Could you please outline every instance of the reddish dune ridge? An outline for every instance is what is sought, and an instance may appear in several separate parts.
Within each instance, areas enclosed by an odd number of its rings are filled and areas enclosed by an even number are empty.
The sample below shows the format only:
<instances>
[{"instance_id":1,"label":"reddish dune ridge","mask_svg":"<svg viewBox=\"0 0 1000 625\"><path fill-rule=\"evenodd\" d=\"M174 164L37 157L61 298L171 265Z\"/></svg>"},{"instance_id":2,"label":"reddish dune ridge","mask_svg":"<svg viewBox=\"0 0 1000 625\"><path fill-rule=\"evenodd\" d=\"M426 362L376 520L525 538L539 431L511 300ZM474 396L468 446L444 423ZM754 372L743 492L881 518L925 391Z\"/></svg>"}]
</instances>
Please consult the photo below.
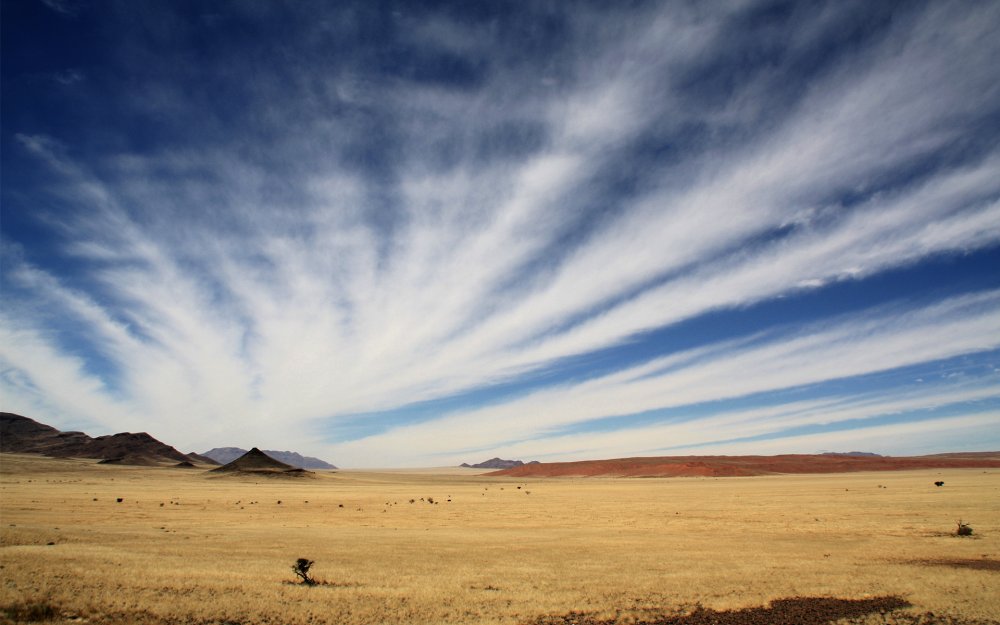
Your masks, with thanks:
<instances>
[{"instance_id":1,"label":"reddish dune ridge","mask_svg":"<svg viewBox=\"0 0 1000 625\"><path fill-rule=\"evenodd\" d=\"M867 471L884 471L947 468L1000 468L1000 452L972 452L906 457L870 456L839 454L821 454L817 455L797 454L769 456L697 456L641 457L606 460L529 464L486 474L493 476L540 477L723 477L783 474L837 473Z\"/></svg>"}]
</instances>

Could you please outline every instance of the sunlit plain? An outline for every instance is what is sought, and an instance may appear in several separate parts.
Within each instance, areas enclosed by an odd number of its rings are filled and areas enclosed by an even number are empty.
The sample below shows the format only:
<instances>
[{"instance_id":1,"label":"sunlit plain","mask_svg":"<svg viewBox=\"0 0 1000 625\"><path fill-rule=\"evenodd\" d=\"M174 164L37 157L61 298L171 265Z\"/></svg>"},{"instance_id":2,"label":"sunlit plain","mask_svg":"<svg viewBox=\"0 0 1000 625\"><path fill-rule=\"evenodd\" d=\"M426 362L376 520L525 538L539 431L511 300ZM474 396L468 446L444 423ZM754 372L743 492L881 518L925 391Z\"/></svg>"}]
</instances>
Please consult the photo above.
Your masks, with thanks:
<instances>
[{"instance_id":1,"label":"sunlit plain","mask_svg":"<svg viewBox=\"0 0 1000 625\"><path fill-rule=\"evenodd\" d=\"M658 614L684 612L699 604L717 610L763 605L773 599L797 596L858 598L896 594L913 604L909 611L1000 622L997 572L930 563L954 560L1000 560L1000 471L976 469L732 478L612 479L539 479L527 481L482 476L474 470L338 472L302 479L213 478L199 469L126 467L7 454L0 458L0 546L1 606L51 605L59 615L51 622L152 623L529 623L543 616L580 611L626 623ZM315 586L297 585L291 567L299 556L314 560ZM958 518L974 527L971 538L953 535Z\"/></svg>"}]
</instances>

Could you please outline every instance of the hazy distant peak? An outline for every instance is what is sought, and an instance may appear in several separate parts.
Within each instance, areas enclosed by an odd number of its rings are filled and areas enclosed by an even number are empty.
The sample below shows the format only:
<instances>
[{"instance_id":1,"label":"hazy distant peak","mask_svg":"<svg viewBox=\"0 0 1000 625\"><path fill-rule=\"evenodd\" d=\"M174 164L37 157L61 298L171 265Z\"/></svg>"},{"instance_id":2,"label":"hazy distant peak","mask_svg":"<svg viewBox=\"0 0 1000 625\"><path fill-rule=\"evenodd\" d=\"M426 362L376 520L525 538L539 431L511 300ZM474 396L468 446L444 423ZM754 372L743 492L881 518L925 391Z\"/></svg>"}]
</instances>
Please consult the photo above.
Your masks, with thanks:
<instances>
[{"instance_id":1,"label":"hazy distant peak","mask_svg":"<svg viewBox=\"0 0 1000 625\"><path fill-rule=\"evenodd\" d=\"M822 455L831 456L845 456L868 457L883 457L882 455L875 453L869 452L853 451L848 452L823 452Z\"/></svg>"},{"instance_id":2,"label":"hazy distant peak","mask_svg":"<svg viewBox=\"0 0 1000 625\"><path fill-rule=\"evenodd\" d=\"M489 460L475 464L462 463L460 467L471 468L506 469L522 466L525 464L538 464L537 460L526 463L520 460L507 460L495 457Z\"/></svg>"},{"instance_id":3,"label":"hazy distant peak","mask_svg":"<svg viewBox=\"0 0 1000 625\"><path fill-rule=\"evenodd\" d=\"M303 456L297 452L269 450L257 450L274 459L297 468L312 469L337 469L334 465L314 457ZM246 454L247 450L236 447L223 447L212 449L200 454L224 465L237 459Z\"/></svg>"}]
</instances>

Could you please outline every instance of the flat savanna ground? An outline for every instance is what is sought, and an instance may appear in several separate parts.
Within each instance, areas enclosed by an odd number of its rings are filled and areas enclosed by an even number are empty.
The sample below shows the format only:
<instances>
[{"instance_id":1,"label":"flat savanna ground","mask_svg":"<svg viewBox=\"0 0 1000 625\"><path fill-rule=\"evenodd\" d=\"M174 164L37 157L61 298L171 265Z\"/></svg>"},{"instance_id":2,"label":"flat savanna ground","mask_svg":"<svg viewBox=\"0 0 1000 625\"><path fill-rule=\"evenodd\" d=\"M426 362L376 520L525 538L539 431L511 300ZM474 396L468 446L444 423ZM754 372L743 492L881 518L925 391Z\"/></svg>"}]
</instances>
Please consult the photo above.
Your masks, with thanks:
<instances>
[{"instance_id":1,"label":"flat savanna ground","mask_svg":"<svg viewBox=\"0 0 1000 625\"><path fill-rule=\"evenodd\" d=\"M796 596L858 598L894 595L913 605L899 612L866 616L863 622L886 622L931 612L948 622L1000 622L1000 471L980 469L728 478L610 479L542 479L526 481L454 472L321 472L314 480L209 478L201 470L128 467L4 454L0 466L0 621L50 616L51 622L134 623L510 623L528 623L577 611L587 619L626 623L689 613L699 605L719 611L766 605L771 600ZM301 556L315 561L312 574L323 583L311 587L295 584L291 566ZM975 528L972 538L953 535L959 517Z\"/></svg>"}]
</instances>

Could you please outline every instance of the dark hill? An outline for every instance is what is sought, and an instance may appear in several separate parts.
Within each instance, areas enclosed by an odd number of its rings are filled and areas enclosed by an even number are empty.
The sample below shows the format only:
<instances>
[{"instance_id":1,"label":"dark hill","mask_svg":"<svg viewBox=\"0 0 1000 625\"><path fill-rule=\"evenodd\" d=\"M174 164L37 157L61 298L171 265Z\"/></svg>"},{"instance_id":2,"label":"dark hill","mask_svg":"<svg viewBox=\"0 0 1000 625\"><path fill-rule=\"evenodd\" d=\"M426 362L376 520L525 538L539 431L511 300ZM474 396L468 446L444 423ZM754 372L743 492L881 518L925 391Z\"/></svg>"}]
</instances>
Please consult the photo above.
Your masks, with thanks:
<instances>
[{"instance_id":1,"label":"dark hill","mask_svg":"<svg viewBox=\"0 0 1000 625\"><path fill-rule=\"evenodd\" d=\"M112 458L116 457L143 456L153 459L167 458L176 462L189 460L187 456L174 448L159 441L147 433L127 433L127 432L93 438L88 445L91 457Z\"/></svg>"},{"instance_id":2,"label":"dark hill","mask_svg":"<svg viewBox=\"0 0 1000 625\"><path fill-rule=\"evenodd\" d=\"M189 461L204 462L199 458L186 455L174 448L159 441L147 433L121 433L93 438L82 432L62 432L52 427L20 415L5 412L0 414L0 452L41 454L54 457L68 457L98 459L109 463L151 466Z\"/></svg>"},{"instance_id":3,"label":"dark hill","mask_svg":"<svg viewBox=\"0 0 1000 625\"><path fill-rule=\"evenodd\" d=\"M87 445L93 439L81 432L62 432L52 427L23 416L3 411L0 415L0 452L21 453L43 453L49 455L57 455L60 451Z\"/></svg>"},{"instance_id":4,"label":"dark hill","mask_svg":"<svg viewBox=\"0 0 1000 625\"><path fill-rule=\"evenodd\" d=\"M138 454L125 454L127 455L108 458L99 461L98 464L128 465L133 466L163 466L164 462L162 458L151 457Z\"/></svg>"},{"instance_id":5,"label":"dark hill","mask_svg":"<svg viewBox=\"0 0 1000 625\"><path fill-rule=\"evenodd\" d=\"M3 411L0 415L0 451L11 452L19 452L24 447L29 447L37 442L56 440L60 432L56 429L23 416Z\"/></svg>"},{"instance_id":6,"label":"dark hill","mask_svg":"<svg viewBox=\"0 0 1000 625\"><path fill-rule=\"evenodd\" d=\"M286 477L293 477L310 476L314 473L290 465L272 458L255 447L240 457L220 467L211 470L212 473L243 475Z\"/></svg>"},{"instance_id":7,"label":"dark hill","mask_svg":"<svg viewBox=\"0 0 1000 625\"><path fill-rule=\"evenodd\" d=\"M298 468L332 470L338 467L314 457L303 456L296 452L288 451L263 450L263 453L277 460ZM247 453L244 449L236 447L213 448L215 449L204 452L202 456L212 459L221 464L226 464Z\"/></svg>"}]
</instances>

